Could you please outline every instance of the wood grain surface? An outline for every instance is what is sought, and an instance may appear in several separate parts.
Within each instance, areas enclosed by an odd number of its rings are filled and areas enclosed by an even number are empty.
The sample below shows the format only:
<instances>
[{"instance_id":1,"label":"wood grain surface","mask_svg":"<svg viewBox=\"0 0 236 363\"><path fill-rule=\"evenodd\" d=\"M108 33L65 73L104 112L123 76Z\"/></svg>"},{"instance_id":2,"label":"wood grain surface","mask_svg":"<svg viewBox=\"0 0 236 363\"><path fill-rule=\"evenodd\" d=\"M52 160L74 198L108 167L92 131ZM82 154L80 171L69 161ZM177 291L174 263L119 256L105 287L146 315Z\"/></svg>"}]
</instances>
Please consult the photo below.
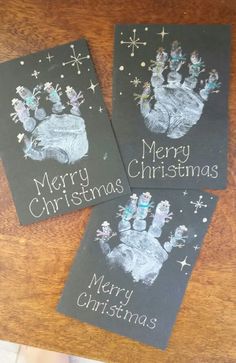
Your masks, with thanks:
<instances>
[{"instance_id":1,"label":"wood grain surface","mask_svg":"<svg viewBox=\"0 0 236 363\"><path fill-rule=\"evenodd\" d=\"M6 178L2 166L0 170L0 338L11 341L115 363L152 362L193 363L197 362L212 363L236 362L235 335L235 280L236 230L235 226L236 168L236 78L235 74L236 58L236 0L204 0L200 1L184 0L108 1L36 0L0 0L0 61L5 61L82 37L86 37L89 43L108 109L111 114L113 38L114 23L229 23L233 25L231 83L229 108L230 112L228 190L215 192L220 198L199 259L189 284L182 306L172 333L168 349L164 352L84 323L63 316L54 311L91 211L87 209L24 227L19 225Z\"/></svg>"}]
</instances>

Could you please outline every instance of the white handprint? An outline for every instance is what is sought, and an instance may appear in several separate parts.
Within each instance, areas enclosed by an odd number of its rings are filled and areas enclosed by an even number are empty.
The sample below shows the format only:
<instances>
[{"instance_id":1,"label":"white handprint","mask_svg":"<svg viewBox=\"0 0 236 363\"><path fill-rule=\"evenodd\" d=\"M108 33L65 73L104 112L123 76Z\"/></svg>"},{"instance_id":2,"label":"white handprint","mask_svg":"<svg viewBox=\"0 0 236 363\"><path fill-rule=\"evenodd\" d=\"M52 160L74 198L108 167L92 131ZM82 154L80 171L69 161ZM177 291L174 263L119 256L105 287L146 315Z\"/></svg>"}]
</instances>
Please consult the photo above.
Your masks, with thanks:
<instances>
[{"instance_id":1,"label":"white handprint","mask_svg":"<svg viewBox=\"0 0 236 363\"><path fill-rule=\"evenodd\" d=\"M173 139L177 139L185 135L199 120L202 114L204 103L208 100L209 94L219 92L220 85L219 78L217 71L213 70L209 72L209 78L205 80L203 88L198 93L194 90L198 84L198 80L199 74L205 71L205 66L200 57L197 51L193 51L190 57L190 63L188 64L189 76L182 81L182 76L180 72L181 68L186 62L186 56L183 55L181 46L178 41L173 41L170 53L168 60L168 55L163 48L158 48L157 53L156 60L151 62L150 70L152 70L151 83L147 82L144 83L142 95L134 94L134 96L140 106L140 111L143 116L146 127L151 131L155 133L164 133L169 137ZM165 78L163 74L164 70L169 67L170 71L167 76L167 82L165 82ZM155 99L154 105L151 101Z\"/></svg>"},{"instance_id":2,"label":"white handprint","mask_svg":"<svg viewBox=\"0 0 236 363\"><path fill-rule=\"evenodd\" d=\"M102 226L103 231L98 230L96 240L98 240L101 248L110 266L116 265L122 268L126 273L130 273L135 282L139 281L147 285L152 285L158 276L163 264L168 258L169 254L173 248L177 247L181 248L185 245L187 236L185 235L187 228L183 225L178 226L167 242L162 243L156 238L161 236L163 226L172 218L172 213L168 213L170 205L168 201L162 201L157 204L156 211L152 222L149 228L147 228L147 217L150 210L150 201L151 197L150 193L142 193L139 198L135 213L133 211L127 216L127 212L126 208L130 205L129 201L123 211L122 218L118 225L119 239L119 244L112 248L111 247L112 242L110 242L111 238L117 236L112 231L109 222L103 222ZM134 222L131 224L131 219Z\"/></svg>"},{"instance_id":3,"label":"white handprint","mask_svg":"<svg viewBox=\"0 0 236 363\"><path fill-rule=\"evenodd\" d=\"M69 111L70 114L66 113L62 114L65 107L62 103L61 99L62 93L59 85L53 86L52 82L46 82L44 85L44 94L41 86L36 86L32 92L24 86L17 86L16 91L22 99L13 98L12 102L15 112L11 114L13 121L19 120L28 134L24 135L21 139L24 143L24 157L40 161L46 159L54 159L61 163L74 163L84 157L88 151L88 143L86 129L84 120L80 115L79 109L77 104L77 113ZM39 94L52 104L52 114L47 115L45 109L39 107Z\"/></svg>"}]
</instances>

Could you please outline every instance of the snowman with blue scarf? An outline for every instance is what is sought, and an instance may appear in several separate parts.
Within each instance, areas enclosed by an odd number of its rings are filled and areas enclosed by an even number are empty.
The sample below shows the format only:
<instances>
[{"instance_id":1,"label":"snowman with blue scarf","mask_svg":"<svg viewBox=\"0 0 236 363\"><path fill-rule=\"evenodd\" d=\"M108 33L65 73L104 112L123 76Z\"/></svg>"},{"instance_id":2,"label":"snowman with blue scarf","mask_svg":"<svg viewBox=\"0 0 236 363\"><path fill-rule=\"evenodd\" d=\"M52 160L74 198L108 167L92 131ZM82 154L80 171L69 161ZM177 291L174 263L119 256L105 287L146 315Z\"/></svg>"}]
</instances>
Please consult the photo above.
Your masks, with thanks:
<instances>
[{"instance_id":1,"label":"snowman with blue scarf","mask_svg":"<svg viewBox=\"0 0 236 363\"><path fill-rule=\"evenodd\" d=\"M52 82L46 82L44 85L44 91L49 95L45 98L48 100L53 103L52 110L53 113L61 113L65 108L62 103L61 100L62 91L61 93L61 87L57 84L55 88L53 87Z\"/></svg>"},{"instance_id":2,"label":"snowman with blue scarf","mask_svg":"<svg viewBox=\"0 0 236 363\"><path fill-rule=\"evenodd\" d=\"M33 89L33 92L32 92L27 88L23 86L18 86L16 89L16 91L23 100L26 106L32 111L34 111L34 116L36 119L41 121L42 120L46 117L46 113L44 109L43 108L39 108L39 99L40 99L39 95L41 92L40 87L38 86Z\"/></svg>"}]
</instances>

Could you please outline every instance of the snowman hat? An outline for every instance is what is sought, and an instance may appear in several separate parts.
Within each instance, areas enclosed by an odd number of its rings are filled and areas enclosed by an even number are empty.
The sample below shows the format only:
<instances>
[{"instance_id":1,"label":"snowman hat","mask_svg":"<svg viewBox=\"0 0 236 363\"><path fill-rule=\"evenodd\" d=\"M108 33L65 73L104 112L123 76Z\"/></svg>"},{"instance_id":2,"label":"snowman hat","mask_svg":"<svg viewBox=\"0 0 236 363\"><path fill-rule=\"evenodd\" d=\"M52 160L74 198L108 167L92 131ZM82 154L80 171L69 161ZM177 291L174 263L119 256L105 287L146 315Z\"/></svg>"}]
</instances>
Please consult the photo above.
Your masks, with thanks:
<instances>
[{"instance_id":1,"label":"snowman hat","mask_svg":"<svg viewBox=\"0 0 236 363\"><path fill-rule=\"evenodd\" d=\"M52 82L46 82L44 85L44 90L46 90L48 88L52 86Z\"/></svg>"},{"instance_id":2,"label":"snowman hat","mask_svg":"<svg viewBox=\"0 0 236 363\"><path fill-rule=\"evenodd\" d=\"M179 228L180 229L185 232L189 231L188 230L188 228L184 225L180 225Z\"/></svg>"},{"instance_id":3,"label":"snowman hat","mask_svg":"<svg viewBox=\"0 0 236 363\"><path fill-rule=\"evenodd\" d=\"M110 226L110 223L106 221L105 220L102 224L102 227L105 227Z\"/></svg>"},{"instance_id":4,"label":"snowman hat","mask_svg":"<svg viewBox=\"0 0 236 363\"><path fill-rule=\"evenodd\" d=\"M151 196L152 195L148 192L144 192L146 193L143 193L143 196L147 198L150 198Z\"/></svg>"},{"instance_id":5,"label":"snowman hat","mask_svg":"<svg viewBox=\"0 0 236 363\"><path fill-rule=\"evenodd\" d=\"M16 103L20 102L20 100L16 98L13 98L11 104L12 102L13 107Z\"/></svg>"},{"instance_id":6,"label":"snowman hat","mask_svg":"<svg viewBox=\"0 0 236 363\"><path fill-rule=\"evenodd\" d=\"M129 197L133 200L137 200L138 198L137 194L134 193Z\"/></svg>"},{"instance_id":7,"label":"snowman hat","mask_svg":"<svg viewBox=\"0 0 236 363\"><path fill-rule=\"evenodd\" d=\"M66 92L69 92L73 90L73 87L69 86L66 86Z\"/></svg>"},{"instance_id":8,"label":"snowman hat","mask_svg":"<svg viewBox=\"0 0 236 363\"><path fill-rule=\"evenodd\" d=\"M20 91L24 90L24 87L22 86L18 86L16 89L16 93L20 93Z\"/></svg>"}]
</instances>

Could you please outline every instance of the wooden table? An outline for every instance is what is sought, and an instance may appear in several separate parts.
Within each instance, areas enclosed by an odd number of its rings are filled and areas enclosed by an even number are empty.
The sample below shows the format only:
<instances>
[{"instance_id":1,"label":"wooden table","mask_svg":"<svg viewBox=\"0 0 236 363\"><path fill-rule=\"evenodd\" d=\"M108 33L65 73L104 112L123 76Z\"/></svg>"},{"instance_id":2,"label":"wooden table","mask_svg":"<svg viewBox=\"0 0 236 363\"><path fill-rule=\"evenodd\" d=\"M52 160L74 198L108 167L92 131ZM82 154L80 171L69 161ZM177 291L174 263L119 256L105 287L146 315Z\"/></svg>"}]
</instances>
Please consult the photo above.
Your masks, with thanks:
<instances>
[{"instance_id":1,"label":"wooden table","mask_svg":"<svg viewBox=\"0 0 236 363\"><path fill-rule=\"evenodd\" d=\"M60 315L55 310L62 289L90 213L88 209L22 228L18 222L6 178L1 166L0 175L0 339L56 350L109 362L131 363L136 362L213 363L236 362L236 350L233 343L236 333L235 328L236 322L233 316L233 274L236 249L235 236L236 158L236 82L234 69L236 64L236 0L204 0L200 1L184 0L109 1L17 0L0 0L0 61L4 61L83 37L88 39L102 87L108 109L111 113L113 34L113 26L117 23L227 23L235 24L233 28L230 109L229 181L227 190L216 192L220 199L201 254L194 271L171 337L168 349L164 352L117 335Z\"/></svg>"}]
</instances>

